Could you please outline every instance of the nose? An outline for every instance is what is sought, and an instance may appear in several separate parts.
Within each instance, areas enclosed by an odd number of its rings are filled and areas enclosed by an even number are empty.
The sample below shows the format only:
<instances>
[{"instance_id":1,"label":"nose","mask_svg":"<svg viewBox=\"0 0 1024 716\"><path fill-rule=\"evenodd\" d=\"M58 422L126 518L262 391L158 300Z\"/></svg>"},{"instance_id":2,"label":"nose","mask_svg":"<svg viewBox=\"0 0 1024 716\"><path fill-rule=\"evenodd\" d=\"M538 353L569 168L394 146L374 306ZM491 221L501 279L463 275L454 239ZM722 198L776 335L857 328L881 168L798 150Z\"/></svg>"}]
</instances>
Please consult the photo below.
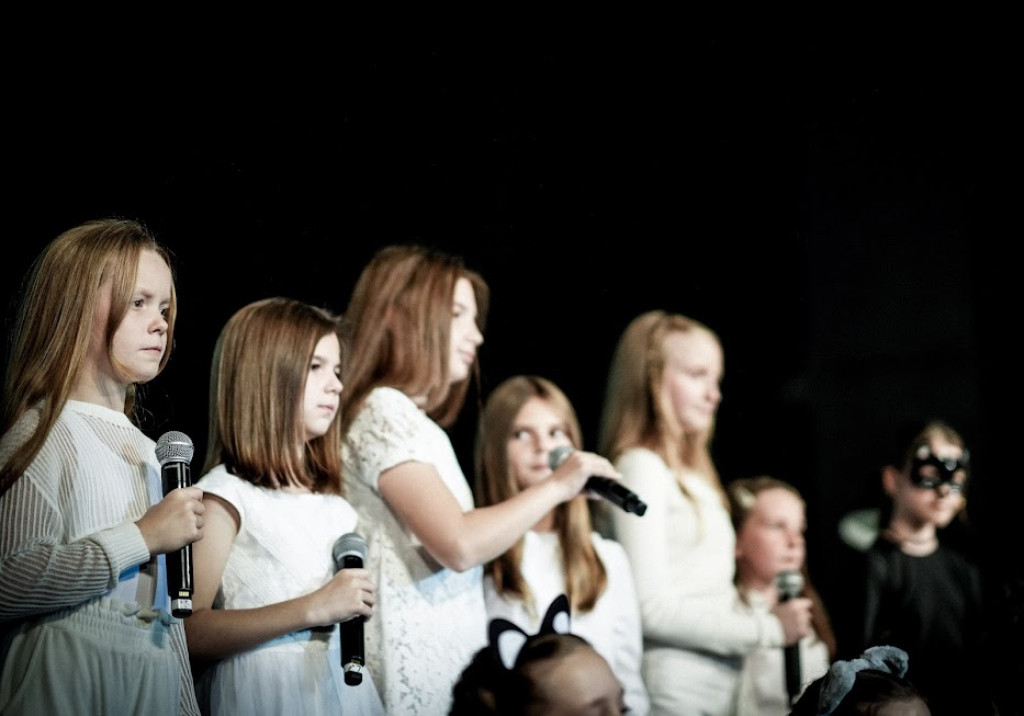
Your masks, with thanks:
<instances>
[{"instance_id":1,"label":"nose","mask_svg":"<svg viewBox=\"0 0 1024 716\"><path fill-rule=\"evenodd\" d=\"M159 333L163 334L167 332L169 324L166 315L157 311L153 326L153 330Z\"/></svg>"},{"instance_id":2,"label":"nose","mask_svg":"<svg viewBox=\"0 0 1024 716\"><path fill-rule=\"evenodd\" d=\"M541 434L536 438L535 445L538 452L548 453L560 443L550 436L545 434Z\"/></svg>"},{"instance_id":3,"label":"nose","mask_svg":"<svg viewBox=\"0 0 1024 716\"><path fill-rule=\"evenodd\" d=\"M335 374L332 374L332 378L328 382L326 388L327 392L336 393L341 393L343 389L343 384L339 377Z\"/></svg>"},{"instance_id":4,"label":"nose","mask_svg":"<svg viewBox=\"0 0 1024 716\"><path fill-rule=\"evenodd\" d=\"M483 343L484 339L483 335L475 321L473 321L471 325L471 329L468 336L475 346L479 346Z\"/></svg>"},{"instance_id":5,"label":"nose","mask_svg":"<svg viewBox=\"0 0 1024 716\"><path fill-rule=\"evenodd\" d=\"M721 386L716 382L711 385L709 390L709 394L711 398L716 405L721 401L722 397Z\"/></svg>"}]
</instances>

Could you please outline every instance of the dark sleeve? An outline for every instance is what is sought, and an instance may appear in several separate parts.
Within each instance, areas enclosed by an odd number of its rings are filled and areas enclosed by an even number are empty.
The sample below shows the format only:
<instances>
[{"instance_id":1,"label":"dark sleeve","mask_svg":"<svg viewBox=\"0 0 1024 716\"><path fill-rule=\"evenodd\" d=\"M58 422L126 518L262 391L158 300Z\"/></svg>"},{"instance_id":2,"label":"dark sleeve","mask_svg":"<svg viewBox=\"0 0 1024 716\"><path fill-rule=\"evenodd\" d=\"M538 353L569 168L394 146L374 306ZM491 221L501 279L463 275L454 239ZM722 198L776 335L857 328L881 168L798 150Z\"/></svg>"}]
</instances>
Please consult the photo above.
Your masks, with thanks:
<instances>
[{"instance_id":1,"label":"dark sleeve","mask_svg":"<svg viewBox=\"0 0 1024 716\"><path fill-rule=\"evenodd\" d=\"M888 631L883 612L883 599L890 576L888 561L880 551L874 547L864 554L863 577L863 591L861 597L861 612L858 654L867 648L885 642Z\"/></svg>"}]
</instances>

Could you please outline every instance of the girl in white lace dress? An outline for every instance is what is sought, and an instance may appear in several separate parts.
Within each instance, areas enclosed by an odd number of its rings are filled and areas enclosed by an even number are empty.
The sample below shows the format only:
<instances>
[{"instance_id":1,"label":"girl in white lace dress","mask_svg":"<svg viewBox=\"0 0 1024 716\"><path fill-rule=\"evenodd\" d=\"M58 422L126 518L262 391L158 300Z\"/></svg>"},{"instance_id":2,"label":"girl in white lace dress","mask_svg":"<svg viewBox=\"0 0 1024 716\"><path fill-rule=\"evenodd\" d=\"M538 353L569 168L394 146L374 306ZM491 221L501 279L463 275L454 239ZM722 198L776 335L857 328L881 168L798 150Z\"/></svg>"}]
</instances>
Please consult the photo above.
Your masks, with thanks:
<instances>
[{"instance_id":1,"label":"girl in white lace dress","mask_svg":"<svg viewBox=\"0 0 1024 716\"><path fill-rule=\"evenodd\" d=\"M500 504L475 509L473 495L444 427L452 425L463 404L476 366L488 296L487 284L457 258L415 246L391 246L380 250L361 274L344 315L349 322L353 353L346 372L341 420L346 421L343 458L347 494L367 525L368 567L374 574L380 608L366 627L366 659L390 716L447 714L455 682L476 651L487 643L487 618L482 589L482 565L505 551L554 506L579 494L589 474L619 477L608 461L590 453L575 453L547 479Z\"/></svg>"},{"instance_id":2,"label":"girl in white lace dress","mask_svg":"<svg viewBox=\"0 0 1024 716\"><path fill-rule=\"evenodd\" d=\"M155 378L167 364L173 338L177 303L169 255L142 225L125 219L86 222L61 234L47 246L32 268L14 333L0 420L0 713L7 715L149 714L154 716L198 713L182 624L169 614L163 557L202 537L202 490L191 486L163 493L154 442L132 420L137 386Z\"/></svg>"},{"instance_id":3,"label":"girl in white lace dress","mask_svg":"<svg viewBox=\"0 0 1024 716\"><path fill-rule=\"evenodd\" d=\"M244 306L228 320L216 344L211 375L210 433L204 475L200 481L207 507L207 538L194 546L195 579L194 614L185 622L195 669L200 706L209 714L381 715L384 711L371 678L354 685L344 683L338 622L372 616L375 590L367 569L350 567L336 570L332 549L339 537L357 530L357 515L343 495L337 414L340 400L341 344L336 316L324 310L288 298L270 298Z\"/></svg>"}]
</instances>

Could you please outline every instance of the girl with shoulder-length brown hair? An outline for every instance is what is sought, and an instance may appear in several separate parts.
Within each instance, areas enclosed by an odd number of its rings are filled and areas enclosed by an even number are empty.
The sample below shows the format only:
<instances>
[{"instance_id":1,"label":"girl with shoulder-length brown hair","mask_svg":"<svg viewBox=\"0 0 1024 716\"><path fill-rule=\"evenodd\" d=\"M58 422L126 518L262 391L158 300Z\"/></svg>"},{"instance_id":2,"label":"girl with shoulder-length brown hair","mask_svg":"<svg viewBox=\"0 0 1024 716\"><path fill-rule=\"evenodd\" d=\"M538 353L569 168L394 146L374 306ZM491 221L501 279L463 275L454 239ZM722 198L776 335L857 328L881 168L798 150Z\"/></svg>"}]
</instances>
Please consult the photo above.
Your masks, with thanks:
<instances>
[{"instance_id":1,"label":"girl with shoulder-length brown hair","mask_svg":"<svg viewBox=\"0 0 1024 716\"><path fill-rule=\"evenodd\" d=\"M795 642L809 631L810 600L801 597L777 605L768 614L742 614L735 610L735 533L730 520L727 499L710 452L724 373L723 347L719 338L707 325L683 315L654 310L635 317L621 334L610 368L600 432L600 450L614 461L624 484L647 502L648 508L641 520L614 510L609 517L612 534L623 546L633 566L645 638L644 675L654 714L733 714L743 657L758 647L779 647Z\"/></svg>"},{"instance_id":2,"label":"girl with shoulder-length brown hair","mask_svg":"<svg viewBox=\"0 0 1024 716\"><path fill-rule=\"evenodd\" d=\"M303 419L304 404L299 398L309 376L310 360L321 338L338 335L340 361L340 319L325 309L287 298L269 298L249 304L231 317L215 345L210 381L210 421L204 473L223 463L228 471L262 488L302 488L313 492L343 495L340 456L340 419L330 420L323 434L311 437ZM281 396L296 396L292 401Z\"/></svg>"},{"instance_id":3,"label":"girl with shoulder-length brown hair","mask_svg":"<svg viewBox=\"0 0 1024 716\"><path fill-rule=\"evenodd\" d=\"M336 569L333 553L338 538L356 531L358 514L343 496L337 414L341 396L342 346L339 318L331 312L294 299L273 296L241 307L226 323L215 346L210 379L210 431L204 476L199 480L207 507L207 537L194 546L195 579L194 612L186 622L190 652L197 667L211 664L196 681L200 705L209 713L326 714L337 713L384 714L371 678L356 686L344 683L338 622L371 616L375 589L365 568Z\"/></svg>"},{"instance_id":4,"label":"girl with shoulder-length brown hair","mask_svg":"<svg viewBox=\"0 0 1024 716\"><path fill-rule=\"evenodd\" d=\"M536 630L542 618L538 607L550 603L559 593L568 596L575 631L589 640L609 663L625 689L625 702L632 714L646 714L649 706L640 671L642 644L639 610L629 561L620 544L604 538L592 528L587 496L580 495L551 509L507 551L485 566L485 594L489 618L501 617ZM477 433L475 456L478 505L498 504L550 475L552 450L582 448L582 435L576 414L566 394L552 382L539 376L523 375L507 378L492 391L483 409Z\"/></svg>"},{"instance_id":5,"label":"girl with shoulder-length brown hair","mask_svg":"<svg viewBox=\"0 0 1024 716\"><path fill-rule=\"evenodd\" d=\"M169 615L163 557L203 537L202 489L187 486L163 493L155 442L140 429L134 415L136 386L152 380L165 368L172 344L177 302L169 253L141 223L121 218L85 222L57 236L40 253L28 274L13 337L4 390L0 460L0 713L103 713L198 714L182 624Z\"/></svg>"},{"instance_id":6,"label":"girl with shoulder-length brown hair","mask_svg":"<svg viewBox=\"0 0 1024 716\"><path fill-rule=\"evenodd\" d=\"M574 455L548 479L500 503L478 508L446 431L462 408L476 366L488 302L488 286L477 273L466 268L460 258L420 246L385 246L371 260L358 279L345 313L353 354L345 373L343 463L347 493L368 524L369 566L374 575L382 612L365 626L367 662L390 713L446 713L453 685L487 635L482 583L482 565L503 553L554 506L578 495L589 475L619 476L607 460L587 452Z\"/></svg>"}]
</instances>

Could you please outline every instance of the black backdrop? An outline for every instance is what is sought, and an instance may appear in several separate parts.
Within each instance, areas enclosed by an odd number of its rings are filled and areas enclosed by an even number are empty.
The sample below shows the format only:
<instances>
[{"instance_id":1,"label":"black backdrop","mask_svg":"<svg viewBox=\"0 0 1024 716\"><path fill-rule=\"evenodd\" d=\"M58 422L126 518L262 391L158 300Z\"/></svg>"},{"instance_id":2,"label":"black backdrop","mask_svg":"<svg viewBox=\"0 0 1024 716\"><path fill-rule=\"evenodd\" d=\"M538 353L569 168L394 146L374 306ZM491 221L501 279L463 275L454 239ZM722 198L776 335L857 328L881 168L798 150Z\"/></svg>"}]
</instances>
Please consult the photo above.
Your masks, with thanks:
<instances>
[{"instance_id":1,"label":"black backdrop","mask_svg":"<svg viewBox=\"0 0 1024 716\"><path fill-rule=\"evenodd\" d=\"M1009 179L1020 155L1007 49L995 38L963 33L949 36L874 33L840 38L714 32L667 46L654 41L452 45L318 49L316 41L292 54L240 49L203 62L181 63L164 48L69 50L47 69L13 77L7 91L6 226L0 280L9 328L11 302L32 257L55 234L85 219L116 214L144 220L175 252L181 311L170 368L146 388L150 434L184 430L204 449L208 360L220 325L242 304L268 295L289 295L342 311L357 273L377 248L392 242L419 242L460 254L491 283L493 301L482 361L482 393L513 373L541 373L560 384L574 402L593 449L608 360L619 333L633 316L654 307L686 313L717 329L726 349L726 369L715 454L724 479L766 472L795 483L809 500L811 574L841 577L842 566L831 558L839 515L875 501L880 438L901 418L925 412L945 416L965 432L974 449L976 470L972 509L992 551L1019 541L1013 521L1021 495L1020 479L1011 472L1008 396L1010 325L1005 323L1017 233ZM468 460L476 414L471 404L451 433L457 449Z\"/></svg>"}]
</instances>

